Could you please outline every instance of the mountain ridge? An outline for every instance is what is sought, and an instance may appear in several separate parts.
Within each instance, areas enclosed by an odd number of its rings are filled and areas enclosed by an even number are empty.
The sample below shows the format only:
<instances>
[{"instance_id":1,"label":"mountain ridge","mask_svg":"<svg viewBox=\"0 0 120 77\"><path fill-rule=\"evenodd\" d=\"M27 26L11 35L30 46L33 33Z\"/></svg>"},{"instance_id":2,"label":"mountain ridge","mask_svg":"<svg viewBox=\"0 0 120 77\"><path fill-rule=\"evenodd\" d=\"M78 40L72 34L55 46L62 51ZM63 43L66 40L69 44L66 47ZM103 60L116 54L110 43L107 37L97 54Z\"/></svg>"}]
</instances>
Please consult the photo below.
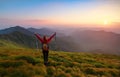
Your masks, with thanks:
<instances>
[{"instance_id":1,"label":"mountain ridge","mask_svg":"<svg viewBox=\"0 0 120 77\"><path fill-rule=\"evenodd\" d=\"M117 52L119 52L115 54L120 54L120 34L118 34L111 32L107 32L102 30L98 31L94 31L88 30L86 31L77 31L72 34L73 35L73 39L75 39L77 41L78 45L84 46L83 47L82 46L83 50L88 51L93 51L98 50L105 51L109 53L110 51L110 53L114 52L112 53Z\"/></svg>"},{"instance_id":2,"label":"mountain ridge","mask_svg":"<svg viewBox=\"0 0 120 77\"><path fill-rule=\"evenodd\" d=\"M16 26L14 27L12 27L0 30L0 34L7 34L11 33L15 31L18 31L23 33L27 35L33 36L34 33L25 29L24 27Z\"/></svg>"},{"instance_id":3,"label":"mountain ridge","mask_svg":"<svg viewBox=\"0 0 120 77\"><path fill-rule=\"evenodd\" d=\"M79 31L81 30L76 30L76 31L66 36L66 35L59 33L57 33L56 41L55 38L53 39L51 43L50 42L51 49L55 50L70 51L89 52L95 52L95 54L98 50L99 53L105 53L116 54L120 54L120 34L112 33L114 32L108 32L103 30L97 31L89 30ZM28 29L18 26L10 28L9 28L2 30L0 30L0 32L2 31L9 31L4 34L0 34L0 38L16 42L16 43L23 44L25 46L26 46L34 48L36 47L36 39L34 35L34 33L38 33L37 32L42 35L46 35L48 32L48 36L52 35L54 32L54 30L47 28L35 29L37 28L28 28ZM34 31L30 31L30 29L32 30ZM11 31L12 28L13 31ZM11 32L9 32L10 29ZM39 45L40 47L40 42ZM40 31L41 30L43 31ZM47 33L44 33L45 32ZM28 35L29 34L31 35Z\"/></svg>"},{"instance_id":4,"label":"mountain ridge","mask_svg":"<svg viewBox=\"0 0 120 77\"><path fill-rule=\"evenodd\" d=\"M13 29L15 28L16 30L16 27L12 27L12 28L9 28L1 31L7 31L5 30L9 31L9 30L12 32L6 32L6 35L5 33L1 34L0 35L0 39L5 39L6 40L15 42L23 46L32 48L36 48L37 47L36 44L37 42L39 45L39 47L41 47L40 43L34 35L34 32L31 33L31 32L24 28L18 27L17 28L23 29L23 30L19 30L17 31ZM77 50L76 46L75 48L74 45L72 45L73 43L72 44L69 40L68 41L66 36L62 37L64 36L60 37L57 36L55 40L55 38L51 41L50 45L50 49L55 50L71 51L72 51L76 50L75 51ZM23 33L25 32L29 32L30 34L29 36L28 33ZM27 31L22 32L20 32L24 30L25 30ZM41 38L43 34L44 36L44 32L42 35L41 33ZM13 31L10 30L12 29ZM67 47L66 45L67 43Z\"/></svg>"}]
</instances>

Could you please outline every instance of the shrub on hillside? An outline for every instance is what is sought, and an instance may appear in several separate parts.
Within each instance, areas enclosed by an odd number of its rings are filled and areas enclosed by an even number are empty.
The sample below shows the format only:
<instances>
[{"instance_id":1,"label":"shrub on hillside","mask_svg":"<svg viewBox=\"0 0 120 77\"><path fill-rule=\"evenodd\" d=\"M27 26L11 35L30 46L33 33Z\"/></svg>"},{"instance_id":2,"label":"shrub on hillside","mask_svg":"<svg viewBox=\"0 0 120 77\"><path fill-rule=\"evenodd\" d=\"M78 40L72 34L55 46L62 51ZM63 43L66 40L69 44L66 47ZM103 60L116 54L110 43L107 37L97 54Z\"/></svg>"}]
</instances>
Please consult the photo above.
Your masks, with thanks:
<instances>
[{"instance_id":1,"label":"shrub on hillside","mask_svg":"<svg viewBox=\"0 0 120 77\"><path fill-rule=\"evenodd\" d=\"M14 72L10 73L9 74L10 77L32 77L28 75L30 74L26 74L25 71L15 70Z\"/></svg>"},{"instance_id":2,"label":"shrub on hillside","mask_svg":"<svg viewBox=\"0 0 120 77\"><path fill-rule=\"evenodd\" d=\"M57 77L68 77L67 74L62 71L63 72L59 72L57 73Z\"/></svg>"},{"instance_id":3,"label":"shrub on hillside","mask_svg":"<svg viewBox=\"0 0 120 77\"><path fill-rule=\"evenodd\" d=\"M56 74L56 70L55 67L51 66L47 68L47 74L51 77L55 75Z\"/></svg>"},{"instance_id":4,"label":"shrub on hillside","mask_svg":"<svg viewBox=\"0 0 120 77\"><path fill-rule=\"evenodd\" d=\"M119 77L120 75L120 69L119 71L114 69L112 70L111 70L107 73L109 73L114 77Z\"/></svg>"},{"instance_id":5,"label":"shrub on hillside","mask_svg":"<svg viewBox=\"0 0 120 77\"><path fill-rule=\"evenodd\" d=\"M35 74L33 70L27 70L27 68L18 68L20 67L16 68L10 67L6 68L2 68L4 67L0 68L0 77L33 77Z\"/></svg>"},{"instance_id":6,"label":"shrub on hillside","mask_svg":"<svg viewBox=\"0 0 120 77\"><path fill-rule=\"evenodd\" d=\"M9 67L16 67L20 66L24 64L22 61L8 61L10 60L6 61L0 62L0 67L8 68Z\"/></svg>"},{"instance_id":7,"label":"shrub on hillside","mask_svg":"<svg viewBox=\"0 0 120 77\"><path fill-rule=\"evenodd\" d=\"M6 70L4 68L0 68L0 77L3 77L8 74Z\"/></svg>"},{"instance_id":8,"label":"shrub on hillside","mask_svg":"<svg viewBox=\"0 0 120 77\"><path fill-rule=\"evenodd\" d=\"M92 68L87 68L83 71L87 74L92 74L96 75L98 73Z\"/></svg>"},{"instance_id":9,"label":"shrub on hillside","mask_svg":"<svg viewBox=\"0 0 120 77\"><path fill-rule=\"evenodd\" d=\"M24 60L28 62L29 63L33 64L34 65L38 63L33 57L29 56L18 56L14 58L16 59L14 60Z\"/></svg>"},{"instance_id":10,"label":"shrub on hillside","mask_svg":"<svg viewBox=\"0 0 120 77\"><path fill-rule=\"evenodd\" d=\"M8 55L9 54L1 53L0 52L0 57L7 57Z\"/></svg>"},{"instance_id":11,"label":"shrub on hillside","mask_svg":"<svg viewBox=\"0 0 120 77\"><path fill-rule=\"evenodd\" d=\"M66 68L65 72L67 73L71 73L72 72L72 68L68 67L69 68Z\"/></svg>"},{"instance_id":12,"label":"shrub on hillside","mask_svg":"<svg viewBox=\"0 0 120 77\"><path fill-rule=\"evenodd\" d=\"M41 76L46 76L47 72L45 67L34 67L34 70L32 71L35 71L35 74Z\"/></svg>"},{"instance_id":13,"label":"shrub on hillside","mask_svg":"<svg viewBox=\"0 0 120 77\"><path fill-rule=\"evenodd\" d=\"M99 62L93 64L96 66L94 67L101 68L107 67L102 63L97 63Z\"/></svg>"}]
</instances>

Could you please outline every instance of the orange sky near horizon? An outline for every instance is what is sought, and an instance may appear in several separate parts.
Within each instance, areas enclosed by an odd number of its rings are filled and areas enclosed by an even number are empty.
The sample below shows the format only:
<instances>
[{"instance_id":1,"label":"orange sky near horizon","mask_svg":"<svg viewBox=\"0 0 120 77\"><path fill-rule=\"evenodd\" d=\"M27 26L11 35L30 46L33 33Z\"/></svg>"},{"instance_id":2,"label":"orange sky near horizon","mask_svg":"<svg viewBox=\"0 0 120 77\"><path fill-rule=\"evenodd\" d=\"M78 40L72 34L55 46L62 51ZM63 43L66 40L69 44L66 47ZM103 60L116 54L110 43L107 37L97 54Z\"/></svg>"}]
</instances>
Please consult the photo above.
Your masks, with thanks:
<instances>
[{"instance_id":1,"label":"orange sky near horizon","mask_svg":"<svg viewBox=\"0 0 120 77\"><path fill-rule=\"evenodd\" d=\"M65 26L65 25L69 27L83 27L81 26L88 27L112 27L114 23L118 22L119 24L120 20L120 1L118 0L80 0L61 0L55 1L57 0L45 0L47 1L33 0L29 1L27 0L23 0L19 1L11 0L11 2L8 0L6 1L0 1L0 12L1 10L0 17L0 23L3 25L25 25L38 26L44 25L61 26L61 25Z\"/></svg>"}]
</instances>

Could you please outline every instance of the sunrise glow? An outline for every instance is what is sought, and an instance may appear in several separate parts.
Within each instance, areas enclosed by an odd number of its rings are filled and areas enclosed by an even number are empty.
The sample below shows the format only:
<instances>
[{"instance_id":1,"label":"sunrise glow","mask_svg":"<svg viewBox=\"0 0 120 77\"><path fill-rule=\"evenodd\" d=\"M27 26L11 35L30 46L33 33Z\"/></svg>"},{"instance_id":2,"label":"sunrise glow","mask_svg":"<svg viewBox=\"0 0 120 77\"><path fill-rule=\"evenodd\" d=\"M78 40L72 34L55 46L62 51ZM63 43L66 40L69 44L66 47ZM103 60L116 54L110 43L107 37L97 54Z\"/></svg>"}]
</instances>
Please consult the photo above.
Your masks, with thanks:
<instances>
[{"instance_id":1,"label":"sunrise glow","mask_svg":"<svg viewBox=\"0 0 120 77\"><path fill-rule=\"evenodd\" d=\"M103 26L104 28L108 28L113 27L112 24L112 22L110 20L106 19L104 20L103 21Z\"/></svg>"},{"instance_id":2,"label":"sunrise glow","mask_svg":"<svg viewBox=\"0 0 120 77\"><path fill-rule=\"evenodd\" d=\"M98 25L100 25L98 26L104 25L104 27L107 27L112 23L116 22L117 19L117 22L120 22L120 1L118 0L29 0L1 0L0 3L0 22L3 26L6 25L15 25L36 26L40 27L41 25L44 26L48 25L51 26L59 26L63 25L64 26L66 25L72 27L79 27L83 26L87 27L91 27L91 25L95 27Z\"/></svg>"},{"instance_id":3,"label":"sunrise glow","mask_svg":"<svg viewBox=\"0 0 120 77\"><path fill-rule=\"evenodd\" d=\"M107 25L108 24L108 20L104 20L104 25Z\"/></svg>"}]
</instances>

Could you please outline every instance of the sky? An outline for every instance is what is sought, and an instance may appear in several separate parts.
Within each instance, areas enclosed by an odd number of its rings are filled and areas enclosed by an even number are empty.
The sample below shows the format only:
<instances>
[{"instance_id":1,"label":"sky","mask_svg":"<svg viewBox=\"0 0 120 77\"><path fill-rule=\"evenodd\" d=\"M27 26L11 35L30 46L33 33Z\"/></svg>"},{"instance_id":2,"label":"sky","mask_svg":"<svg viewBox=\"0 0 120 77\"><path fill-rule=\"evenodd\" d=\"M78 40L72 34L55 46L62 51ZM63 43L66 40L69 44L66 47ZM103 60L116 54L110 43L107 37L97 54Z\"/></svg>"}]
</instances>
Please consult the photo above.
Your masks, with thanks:
<instances>
[{"instance_id":1,"label":"sky","mask_svg":"<svg viewBox=\"0 0 120 77\"><path fill-rule=\"evenodd\" d=\"M0 28L2 28L19 25L21 26L28 27L61 27L59 26L66 27L111 27L111 24L113 27L113 24L117 24L117 27L120 27L119 25L120 23L120 0L0 0Z\"/></svg>"}]
</instances>

